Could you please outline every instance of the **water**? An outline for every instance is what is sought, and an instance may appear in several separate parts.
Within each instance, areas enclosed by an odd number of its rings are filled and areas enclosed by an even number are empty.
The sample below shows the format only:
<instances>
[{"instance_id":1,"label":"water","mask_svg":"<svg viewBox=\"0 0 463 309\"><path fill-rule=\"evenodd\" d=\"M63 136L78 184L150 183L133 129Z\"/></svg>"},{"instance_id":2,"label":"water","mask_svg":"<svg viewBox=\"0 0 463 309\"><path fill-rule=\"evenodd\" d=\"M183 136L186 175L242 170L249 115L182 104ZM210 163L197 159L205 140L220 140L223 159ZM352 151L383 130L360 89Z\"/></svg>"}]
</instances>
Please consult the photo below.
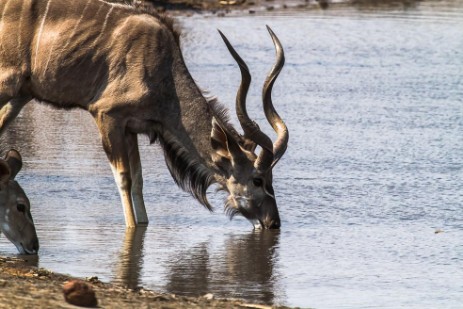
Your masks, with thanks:
<instances>
[{"instance_id":1,"label":"water","mask_svg":"<svg viewBox=\"0 0 463 309\"><path fill-rule=\"evenodd\" d=\"M158 146L149 146L146 138L141 138L146 200L150 222L149 228L126 233L118 194L92 118L82 111L58 111L36 103L28 105L2 139L2 147L14 146L21 150L26 164L18 177L31 200L40 242L39 266L78 276L91 276L132 287L139 286L182 295L200 295L211 292L220 297L234 297L293 306L324 308L398 307L415 308L459 308L463 302L463 31L463 3L438 1L420 2L410 7L361 7L319 11L288 11L249 17L180 17L183 30L182 45L189 68L199 84L231 107L239 81L239 72L215 30L220 27L248 63L254 78L248 110L266 132L271 132L260 109L260 87L274 60L273 47L265 28L268 23L281 39L286 51L286 66L274 89L274 102L290 129L289 149L274 171L274 182L283 226L280 232L253 232L249 223L239 218L230 222L221 210L223 195L211 191L210 198L217 211L211 214L175 186L166 169ZM6 239L0 238L0 255L15 255L17 250Z\"/></svg>"}]
</instances>

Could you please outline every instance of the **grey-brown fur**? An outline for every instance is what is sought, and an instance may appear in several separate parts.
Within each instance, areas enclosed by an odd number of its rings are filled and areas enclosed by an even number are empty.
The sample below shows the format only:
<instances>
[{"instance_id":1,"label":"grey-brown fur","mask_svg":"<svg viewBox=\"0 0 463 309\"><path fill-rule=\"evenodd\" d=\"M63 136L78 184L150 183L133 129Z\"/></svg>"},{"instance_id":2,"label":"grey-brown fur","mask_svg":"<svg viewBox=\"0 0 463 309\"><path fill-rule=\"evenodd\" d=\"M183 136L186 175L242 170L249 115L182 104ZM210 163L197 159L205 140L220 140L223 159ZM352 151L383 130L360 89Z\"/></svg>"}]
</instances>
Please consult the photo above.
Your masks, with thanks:
<instances>
[{"instance_id":1,"label":"grey-brown fur","mask_svg":"<svg viewBox=\"0 0 463 309\"><path fill-rule=\"evenodd\" d=\"M147 134L151 141L159 140L164 149L167 165L176 182L184 189L191 192L201 203L210 208L206 198L206 189L212 182L218 182L229 191L231 184L227 184L227 180L235 171L230 170L231 163L218 158L226 154L231 144L242 145L245 138L240 137L227 123L217 103L204 97L185 66L179 45L179 37L173 26L171 20L139 7L107 3L99 0L3 0L0 5L0 134L17 115L24 105L33 99L48 103L59 108L81 108L91 113L99 129L105 151L111 164L121 197L127 226L134 226L148 222L142 194L142 177L137 138L137 134ZM254 163L256 156L245 151L238 165L240 175L247 182L253 174L268 172L255 170ZM218 149L216 144L211 142L218 136L218 143L225 146ZM239 196L247 189L245 185L240 187ZM271 182L267 174L262 176ZM253 219L262 220L253 214ZM235 153L242 151L235 147Z\"/></svg>"},{"instance_id":2,"label":"grey-brown fur","mask_svg":"<svg viewBox=\"0 0 463 309\"><path fill-rule=\"evenodd\" d=\"M0 159L0 230L17 248L21 254L37 254L39 247L39 243L36 232L35 227L30 210L30 203L25 193L15 178L17 174L22 168L22 158L18 151L11 149L5 153L4 157Z\"/></svg>"}]
</instances>

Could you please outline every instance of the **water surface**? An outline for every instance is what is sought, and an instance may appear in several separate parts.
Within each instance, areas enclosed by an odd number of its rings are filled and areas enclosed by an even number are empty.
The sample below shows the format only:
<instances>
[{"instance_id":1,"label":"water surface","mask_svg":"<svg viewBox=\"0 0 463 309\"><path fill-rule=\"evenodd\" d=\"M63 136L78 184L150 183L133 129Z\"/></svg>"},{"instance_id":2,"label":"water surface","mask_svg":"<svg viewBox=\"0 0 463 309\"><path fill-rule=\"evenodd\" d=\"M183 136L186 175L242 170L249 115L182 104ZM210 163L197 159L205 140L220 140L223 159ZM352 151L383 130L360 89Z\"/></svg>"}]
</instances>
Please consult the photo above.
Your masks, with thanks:
<instances>
[{"instance_id":1,"label":"water surface","mask_svg":"<svg viewBox=\"0 0 463 309\"><path fill-rule=\"evenodd\" d=\"M145 198L150 221L149 228L126 233L118 194L92 118L84 112L55 110L39 104L29 104L2 138L2 147L14 146L21 150L26 164L18 177L30 198L41 244L38 266L78 276L94 276L131 287L139 286L182 295L199 295L211 292L221 297L234 297L293 306L324 308L398 307L415 308L458 308L463 302L463 34L463 6L457 2L419 2L411 7L360 7L321 11L290 11L250 17L206 18L199 16L181 18L183 51L191 72L201 86L231 108L239 81L239 71L216 32L220 27L250 66L254 81L249 98L249 112L265 131L272 133L260 108L262 83L274 60L273 46L264 26L269 24L281 39L286 51L286 66L274 89L274 103L290 129L290 146L274 172L274 184L283 224L281 231L255 232L246 220L238 218L230 222L222 210L223 194L211 192L208 196L217 209L212 214L176 187L165 166L159 146L149 146L146 138L140 138L145 184ZM1 237L0 254L16 255L15 247Z\"/></svg>"}]
</instances>

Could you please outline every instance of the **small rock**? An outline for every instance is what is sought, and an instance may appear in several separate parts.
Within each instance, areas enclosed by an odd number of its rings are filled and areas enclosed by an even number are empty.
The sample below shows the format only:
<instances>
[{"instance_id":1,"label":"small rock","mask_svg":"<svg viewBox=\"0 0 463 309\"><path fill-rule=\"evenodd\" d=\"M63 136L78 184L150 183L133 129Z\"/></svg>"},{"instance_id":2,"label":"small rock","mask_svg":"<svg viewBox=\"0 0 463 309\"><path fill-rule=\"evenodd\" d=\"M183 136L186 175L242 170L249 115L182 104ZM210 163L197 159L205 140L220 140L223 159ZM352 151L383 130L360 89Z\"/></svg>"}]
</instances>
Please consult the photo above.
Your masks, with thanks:
<instances>
[{"instance_id":1,"label":"small rock","mask_svg":"<svg viewBox=\"0 0 463 309\"><path fill-rule=\"evenodd\" d=\"M207 300L212 300L214 299L214 295L212 293L208 293L204 295L203 298L205 298Z\"/></svg>"},{"instance_id":2,"label":"small rock","mask_svg":"<svg viewBox=\"0 0 463 309\"><path fill-rule=\"evenodd\" d=\"M87 277L86 280L87 281L91 283L99 283L101 282L97 276L90 276L92 277Z\"/></svg>"},{"instance_id":3,"label":"small rock","mask_svg":"<svg viewBox=\"0 0 463 309\"><path fill-rule=\"evenodd\" d=\"M436 229L434 233L437 234L445 232L444 231L440 229Z\"/></svg>"},{"instance_id":4,"label":"small rock","mask_svg":"<svg viewBox=\"0 0 463 309\"><path fill-rule=\"evenodd\" d=\"M72 280L67 282L63 286L63 291L65 300L69 303L73 305L85 307L93 307L97 306L97 301L96 296L94 291L90 285L82 281L76 280Z\"/></svg>"}]
</instances>

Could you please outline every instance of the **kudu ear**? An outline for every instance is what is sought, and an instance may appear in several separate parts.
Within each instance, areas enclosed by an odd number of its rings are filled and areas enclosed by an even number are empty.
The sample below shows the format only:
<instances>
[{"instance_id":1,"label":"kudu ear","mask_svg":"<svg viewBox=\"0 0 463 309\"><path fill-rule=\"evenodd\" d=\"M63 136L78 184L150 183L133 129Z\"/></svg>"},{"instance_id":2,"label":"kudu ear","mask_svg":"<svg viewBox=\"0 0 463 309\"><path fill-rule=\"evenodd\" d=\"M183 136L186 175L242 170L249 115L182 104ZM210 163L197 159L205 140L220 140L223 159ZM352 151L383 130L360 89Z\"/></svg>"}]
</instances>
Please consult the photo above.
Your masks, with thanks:
<instances>
[{"instance_id":1,"label":"kudu ear","mask_svg":"<svg viewBox=\"0 0 463 309\"><path fill-rule=\"evenodd\" d=\"M11 171L7 162L4 160L0 158L0 184L4 184L9 181L11 173Z\"/></svg>"},{"instance_id":2,"label":"kudu ear","mask_svg":"<svg viewBox=\"0 0 463 309\"><path fill-rule=\"evenodd\" d=\"M233 165L238 161L245 157L240 147L233 137L225 130L223 129L214 118L212 122L211 139L211 145L215 153L212 156L212 160L216 163L219 168L228 173Z\"/></svg>"},{"instance_id":3,"label":"kudu ear","mask_svg":"<svg viewBox=\"0 0 463 309\"><path fill-rule=\"evenodd\" d=\"M5 160L8 165L11 172L10 176L9 174L9 179L14 179L22 167L22 158L18 151L14 149L10 149L7 153L5 157Z\"/></svg>"}]
</instances>

